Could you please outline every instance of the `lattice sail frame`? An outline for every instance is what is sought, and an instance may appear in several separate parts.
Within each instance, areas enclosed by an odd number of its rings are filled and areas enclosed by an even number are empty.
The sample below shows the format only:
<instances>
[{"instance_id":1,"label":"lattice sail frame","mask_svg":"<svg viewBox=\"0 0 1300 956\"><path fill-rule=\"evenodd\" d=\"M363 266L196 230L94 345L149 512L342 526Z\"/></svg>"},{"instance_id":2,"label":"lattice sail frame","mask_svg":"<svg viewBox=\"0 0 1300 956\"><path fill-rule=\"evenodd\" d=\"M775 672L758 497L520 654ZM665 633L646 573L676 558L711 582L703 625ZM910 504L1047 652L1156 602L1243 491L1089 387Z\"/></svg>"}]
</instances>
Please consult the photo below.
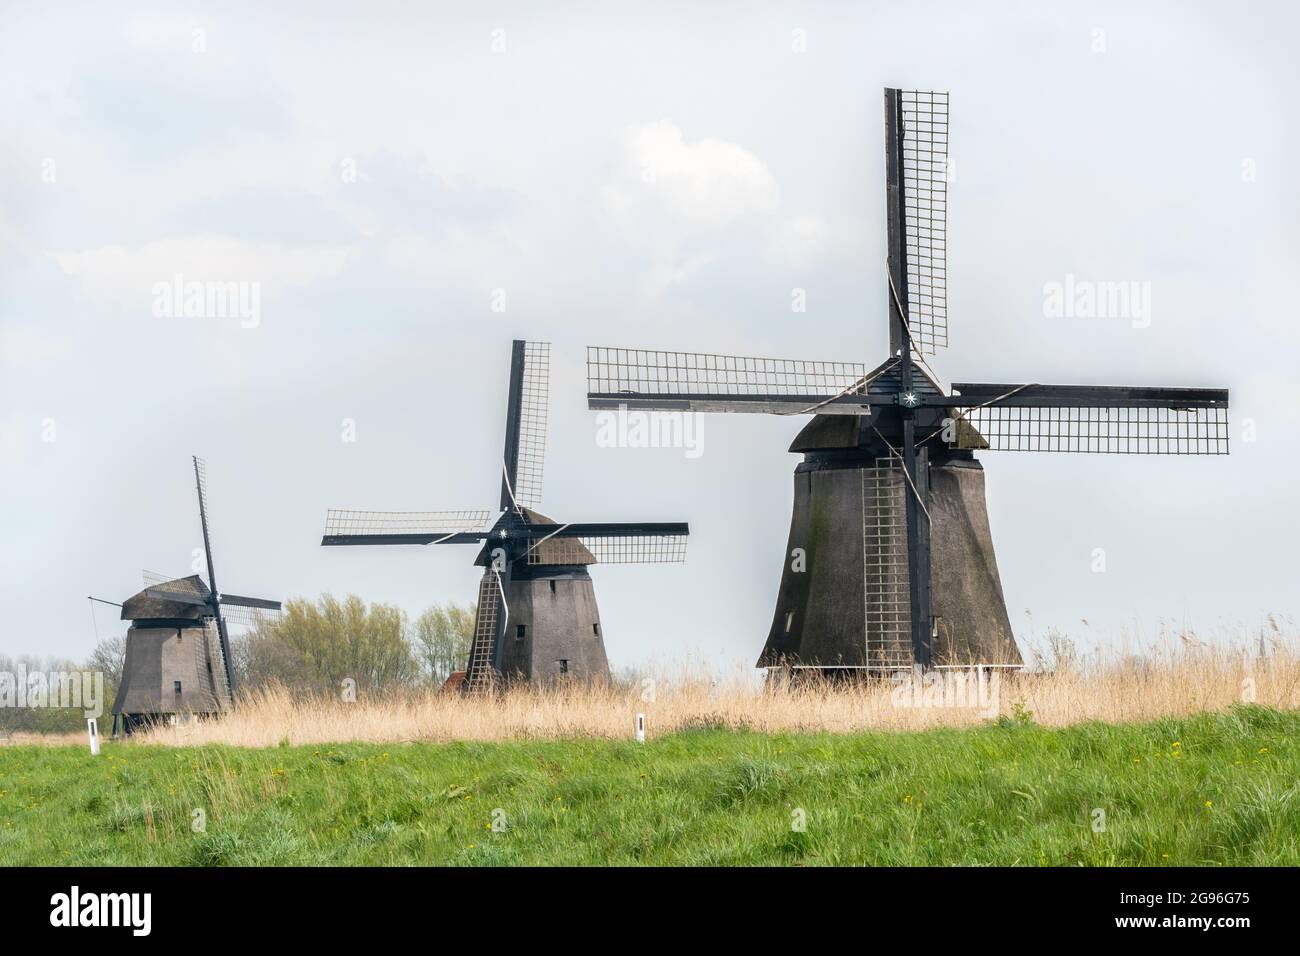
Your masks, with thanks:
<instances>
[{"instance_id":1,"label":"lattice sail frame","mask_svg":"<svg viewBox=\"0 0 1300 956\"><path fill-rule=\"evenodd\" d=\"M520 408L520 423L514 495L516 503L524 507L535 508L541 504L542 496L548 421L550 343L526 342Z\"/></svg>"},{"instance_id":2,"label":"lattice sail frame","mask_svg":"<svg viewBox=\"0 0 1300 956\"><path fill-rule=\"evenodd\" d=\"M834 395L851 388L866 376L866 367L860 363L829 361L811 361L684 352L603 347L587 347L588 392L604 394L674 395L695 394L729 395Z\"/></svg>"},{"instance_id":3,"label":"lattice sail frame","mask_svg":"<svg viewBox=\"0 0 1300 956\"><path fill-rule=\"evenodd\" d=\"M240 626L253 628L266 624L274 624L281 620L282 612L274 609L258 608L221 602L222 619L228 624L234 624Z\"/></svg>"},{"instance_id":4,"label":"lattice sail frame","mask_svg":"<svg viewBox=\"0 0 1300 956\"><path fill-rule=\"evenodd\" d=\"M178 592L193 594L196 598L205 596L193 582L185 580L186 576L179 576L161 573L145 569L141 573L144 588L151 589L163 584L176 584L172 589Z\"/></svg>"},{"instance_id":5,"label":"lattice sail frame","mask_svg":"<svg viewBox=\"0 0 1300 956\"><path fill-rule=\"evenodd\" d=\"M948 321L946 291L948 146L949 93L943 92L914 91L900 91L900 106L903 123L903 166L901 174L905 203L904 220L908 297L908 325L915 349L924 354L935 354L937 349L948 345Z\"/></svg>"},{"instance_id":6,"label":"lattice sail frame","mask_svg":"<svg viewBox=\"0 0 1300 956\"><path fill-rule=\"evenodd\" d=\"M686 558L687 539L686 535L625 535L562 537L557 535L534 543L527 552L527 564L538 565L641 564L682 563Z\"/></svg>"},{"instance_id":7,"label":"lattice sail frame","mask_svg":"<svg viewBox=\"0 0 1300 956\"><path fill-rule=\"evenodd\" d=\"M332 536L398 534L451 534L483 531L494 513L486 510L465 510L430 512L394 512L329 509L327 513L325 535Z\"/></svg>"},{"instance_id":8,"label":"lattice sail frame","mask_svg":"<svg viewBox=\"0 0 1300 956\"><path fill-rule=\"evenodd\" d=\"M197 456L192 456L197 488L201 527L204 541L205 555L208 578L207 584L209 588L216 589L213 551L214 551L212 527L208 510L206 464L206 460Z\"/></svg>"},{"instance_id":9,"label":"lattice sail frame","mask_svg":"<svg viewBox=\"0 0 1300 956\"><path fill-rule=\"evenodd\" d=\"M201 521L206 523L208 518L207 503L206 460L197 456L192 456L196 474Z\"/></svg>"},{"instance_id":10,"label":"lattice sail frame","mask_svg":"<svg viewBox=\"0 0 1300 956\"><path fill-rule=\"evenodd\" d=\"M206 667L199 671L200 686L209 692L227 708L233 705L233 697L228 683L225 656L215 618L205 618L204 637L206 653L210 667L210 676Z\"/></svg>"},{"instance_id":11,"label":"lattice sail frame","mask_svg":"<svg viewBox=\"0 0 1300 956\"><path fill-rule=\"evenodd\" d=\"M1153 455L1227 455L1229 451L1228 409L1224 407L1188 409L1157 407L1025 407L991 405L967 410L961 419L972 427L958 429L952 447L976 450Z\"/></svg>"}]
</instances>

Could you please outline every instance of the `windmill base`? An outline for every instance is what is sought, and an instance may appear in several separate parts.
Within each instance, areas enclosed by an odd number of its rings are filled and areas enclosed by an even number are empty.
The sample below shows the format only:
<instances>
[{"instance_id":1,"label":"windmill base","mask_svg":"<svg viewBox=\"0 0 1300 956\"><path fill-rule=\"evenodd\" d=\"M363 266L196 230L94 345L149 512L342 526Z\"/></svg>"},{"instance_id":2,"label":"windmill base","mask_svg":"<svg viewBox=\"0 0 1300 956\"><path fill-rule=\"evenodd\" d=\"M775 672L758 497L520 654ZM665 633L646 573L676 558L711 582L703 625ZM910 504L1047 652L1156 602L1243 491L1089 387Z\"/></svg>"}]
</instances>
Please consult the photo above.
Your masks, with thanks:
<instances>
[{"instance_id":1,"label":"windmill base","mask_svg":"<svg viewBox=\"0 0 1300 956\"><path fill-rule=\"evenodd\" d=\"M868 460L806 460L795 471L793 516L773 624L757 667L821 667L847 675L880 673L912 665L906 570L907 559L902 474L898 469L877 469ZM934 662L939 665L1021 664L1021 657L1013 637L999 576L988 521L983 467L972 456L933 463L930 470L931 562L935 625Z\"/></svg>"},{"instance_id":2,"label":"windmill base","mask_svg":"<svg viewBox=\"0 0 1300 956\"><path fill-rule=\"evenodd\" d=\"M521 578L518 567L510 580L507 602L509 612L500 659L499 671L509 680L522 680L537 685L557 684L568 681L582 683L603 682L609 679L609 668L592 580L587 570L545 567Z\"/></svg>"},{"instance_id":3,"label":"windmill base","mask_svg":"<svg viewBox=\"0 0 1300 956\"><path fill-rule=\"evenodd\" d=\"M225 688L224 662L215 628L202 626L190 621L172 625L132 626L127 632L122 680L111 712L115 715L124 715L140 723L175 714L216 714L229 709L229 696Z\"/></svg>"}]
</instances>

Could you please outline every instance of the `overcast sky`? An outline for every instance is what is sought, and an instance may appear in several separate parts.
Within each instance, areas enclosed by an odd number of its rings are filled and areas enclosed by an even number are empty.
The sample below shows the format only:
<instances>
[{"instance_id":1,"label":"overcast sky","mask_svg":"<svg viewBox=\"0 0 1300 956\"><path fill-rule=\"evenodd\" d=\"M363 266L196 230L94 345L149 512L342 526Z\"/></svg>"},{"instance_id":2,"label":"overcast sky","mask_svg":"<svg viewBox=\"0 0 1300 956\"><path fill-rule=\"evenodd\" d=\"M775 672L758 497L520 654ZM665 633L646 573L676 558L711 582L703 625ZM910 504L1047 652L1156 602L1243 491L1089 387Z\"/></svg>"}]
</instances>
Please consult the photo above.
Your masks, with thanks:
<instances>
[{"instance_id":1,"label":"overcast sky","mask_svg":"<svg viewBox=\"0 0 1300 956\"><path fill-rule=\"evenodd\" d=\"M551 412L543 511L561 520L690 520L692 533L685 566L595 568L608 650L615 668L683 660L751 666L768 634L788 529L795 457L785 451L804 420L744 415L707 417L698 459L673 449L600 448L585 400L584 346L617 345L876 363L887 355L881 87L948 89L953 97L949 283L951 347L933 362L945 380L1231 387L1233 454L1223 459L985 453L990 517L1011 618L1022 645L1056 626L1086 642L1153 637L1163 623L1221 639L1295 612L1300 340L1293 295L1300 255L1296 105L1300 100L1294 4L1146 4L892 4L366 4L8 4L0 18L0 652L82 656L118 626L112 609L87 610L87 593L120 601L139 589L141 568L185 575L200 541L189 455L207 457L219 584L232 592L279 597L353 593L416 613L438 601L474 599L472 548L325 549L318 546L327 507L435 510L496 506L510 339L552 341ZM1043 286L1066 279L1149 282L1152 320L1045 317ZM153 287L174 278L258 284L258 319L156 317ZM806 290L807 312L791 312L793 289ZM1092 572L1094 548L1106 549L1106 573Z\"/></svg>"}]
</instances>

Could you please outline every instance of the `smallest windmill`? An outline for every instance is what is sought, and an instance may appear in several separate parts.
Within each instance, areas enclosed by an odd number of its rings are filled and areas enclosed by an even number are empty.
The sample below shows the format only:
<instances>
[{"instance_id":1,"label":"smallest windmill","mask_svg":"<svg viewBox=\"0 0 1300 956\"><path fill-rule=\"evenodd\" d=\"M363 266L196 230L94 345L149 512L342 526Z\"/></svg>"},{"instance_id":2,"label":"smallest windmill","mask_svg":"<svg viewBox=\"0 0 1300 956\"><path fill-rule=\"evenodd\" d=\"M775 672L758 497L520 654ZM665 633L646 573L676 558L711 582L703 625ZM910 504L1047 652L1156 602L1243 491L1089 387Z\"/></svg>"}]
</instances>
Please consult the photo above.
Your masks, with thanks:
<instances>
[{"instance_id":1,"label":"smallest windmill","mask_svg":"<svg viewBox=\"0 0 1300 956\"><path fill-rule=\"evenodd\" d=\"M115 735L120 727L127 734L137 727L183 715L214 715L233 709L235 684L227 627L229 623L251 626L277 617L282 605L277 601L220 593L217 589L208 523L205 462L195 456L193 462L208 575L206 583L199 574L175 578L144 572L144 589L122 603L121 619L132 622L127 634L122 680L113 708Z\"/></svg>"}]
</instances>

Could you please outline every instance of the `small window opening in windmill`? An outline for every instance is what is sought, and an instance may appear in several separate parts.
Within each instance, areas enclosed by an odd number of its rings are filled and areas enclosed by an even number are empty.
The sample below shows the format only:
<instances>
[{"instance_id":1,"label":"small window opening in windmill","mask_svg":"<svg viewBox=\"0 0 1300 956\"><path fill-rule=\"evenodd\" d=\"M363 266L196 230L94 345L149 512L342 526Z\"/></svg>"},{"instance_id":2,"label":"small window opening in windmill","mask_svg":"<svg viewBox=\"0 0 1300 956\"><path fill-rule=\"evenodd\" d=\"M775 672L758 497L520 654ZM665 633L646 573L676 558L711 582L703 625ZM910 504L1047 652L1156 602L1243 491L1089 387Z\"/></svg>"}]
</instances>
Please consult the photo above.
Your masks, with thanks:
<instances>
[{"instance_id":1,"label":"small window opening in windmill","mask_svg":"<svg viewBox=\"0 0 1300 956\"><path fill-rule=\"evenodd\" d=\"M561 674L567 674L569 671L569 659L561 659L557 661L559 672Z\"/></svg>"},{"instance_id":2,"label":"small window opening in windmill","mask_svg":"<svg viewBox=\"0 0 1300 956\"><path fill-rule=\"evenodd\" d=\"M592 624L592 626L594 635L599 638L601 636L600 631L600 626L598 622Z\"/></svg>"},{"instance_id":3,"label":"small window opening in windmill","mask_svg":"<svg viewBox=\"0 0 1300 956\"><path fill-rule=\"evenodd\" d=\"M786 611L784 630L787 634L791 632L794 618L794 611Z\"/></svg>"},{"instance_id":4,"label":"small window opening in windmill","mask_svg":"<svg viewBox=\"0 0 1300 956\"><path fill-rule=\"evenodd\" d=\"M553 578L549 583L551 593L556 593L556 582Z\"/></svg>"},{"instance_id":5,"label":"small window opening in windmill","mask_svg":"<svg viewBox=\"0 0 1300 956\"><path fill-rule=\"evenodd\" d=\"M174 692L177 696L182 694L182 681L176 680L174 683Z\"/></svg>"},{"instance_id":6,"label":"small window opening in windmill","mask_svg":"<svg viewBox=\"0 0 1300 956\"><path fill-rule=\"evenodd\" d=\"M515 634L516 640L523 640L526 635L526 625L522 624L517 624Z\"/></svg>"}]
</instances>

